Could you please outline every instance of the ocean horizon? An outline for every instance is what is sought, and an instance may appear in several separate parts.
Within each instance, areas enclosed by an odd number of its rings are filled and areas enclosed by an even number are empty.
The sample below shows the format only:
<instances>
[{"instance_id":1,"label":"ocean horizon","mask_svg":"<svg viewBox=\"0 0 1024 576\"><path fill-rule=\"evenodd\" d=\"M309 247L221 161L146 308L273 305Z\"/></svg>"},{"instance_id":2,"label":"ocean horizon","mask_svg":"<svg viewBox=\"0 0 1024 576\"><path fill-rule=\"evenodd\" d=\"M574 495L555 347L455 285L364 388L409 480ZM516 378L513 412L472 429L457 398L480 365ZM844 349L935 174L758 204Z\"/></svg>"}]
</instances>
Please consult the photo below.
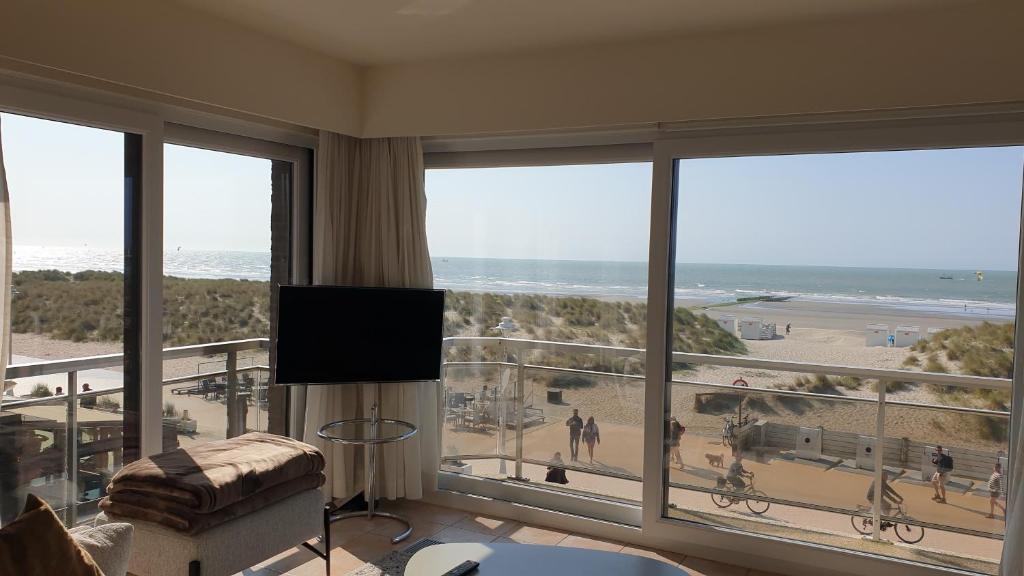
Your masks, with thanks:
<instances>
[{"instance_id":1,"label":"ocean horizon","mask_svg":"<svg viewBox=\"0 0 1024 576\"><path fill-rule=\"evenodd\" d=\"M675 268L675 298L682 300L697 300L712 303L733 301L742 297L772 296L807 301L876 305L915 311L953 314L984 310L987 317L1014 318L1017 276L1013 271L982 271L982 280L975 275L978 270L873 268L776 265L678 263ZM468 291L646 300L648 264L644 262L623 262L439 257L431 258L437 288ZM174 250L164 253L164 275L187 278L269 280L270 252ZM15 271L51 269L73 272L88 270L123 271L123 251L85 247L15 246L13 262Z\"/></svg>"}]
</instances>

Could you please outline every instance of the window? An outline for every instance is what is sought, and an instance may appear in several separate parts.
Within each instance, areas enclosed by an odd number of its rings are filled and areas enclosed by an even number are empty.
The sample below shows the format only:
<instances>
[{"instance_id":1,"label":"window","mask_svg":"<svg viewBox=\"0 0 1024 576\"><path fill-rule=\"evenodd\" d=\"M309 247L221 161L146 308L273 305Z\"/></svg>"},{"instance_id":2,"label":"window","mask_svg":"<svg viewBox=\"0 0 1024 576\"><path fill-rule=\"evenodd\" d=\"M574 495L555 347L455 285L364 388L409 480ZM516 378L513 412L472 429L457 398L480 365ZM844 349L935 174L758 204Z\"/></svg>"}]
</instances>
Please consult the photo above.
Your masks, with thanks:
<instances>
[{"instance_id":1,"label":"window","mask_svg":"<svg viewBox=\"0 0 1024 576\"><path fill-rule=\"evenodd\" d=\"M667 387L665 516L983 573L996 573L1005 525L1000 494L990 508L989 480L998 467L1006 468L1013 355L1024 147L676 159L677 206L671 342L671 373ZM953 469L941 475L941 489L932 485L936 466ZM877 480L885 505L873 507ZM890 547L874 538L906 544ZM994 488L1005 495L1005 481Z\"/></svg>"},{"instance_id":2,"label":"window","mask_svg":"<svg viewBox=\"0 0 1024 576\"><path fill-rule=\"evenodd\" d=\"M132 135L11 114L2 114L3 144L11 202L13 252L11 362L3 392L0 435L0 524L11 521L20 511L28 491L41 496L71 524L93 515L112 475L120 469L126 451L137 448L137 382L128 376L128 349L125 311L131 290L125 276L126 217L126 175L135 168L127 160L136 150ZM47 366L41 362L70 359L74 369Z\"/></svg>"},{"instance_id":3,"label":"window","mask_svg":"<svg viewBox=\"0 0 1024 576\"><path fill-rule=\"evenodd\" d=\"M278 171L291 172L291 165L267 159L170 144L165 145L164 240L164 345L176 351L164 361L163 421L165 450L239 435L252 430L268 430L269 342L271 331L271 291L272 265L272 218L275 200L286 204L286 198L275 198L275 186L287 183L275 177Z\"/></svg>"},{"instance_id":4,"label":"window","mask_svg":"<svg viewBox=\"0 0 1024 576\"><path fill-rule=\"evenodd\" d=\"M442 446L443 471L505 481L507 477L537 487L587 495L616 502L641 500L644 368L642 351L646 335L647 264L651 171L650 163L428 170L426 180L428 203L427 226L436 287L447 289Z\"/></svg>"}]
</instances>

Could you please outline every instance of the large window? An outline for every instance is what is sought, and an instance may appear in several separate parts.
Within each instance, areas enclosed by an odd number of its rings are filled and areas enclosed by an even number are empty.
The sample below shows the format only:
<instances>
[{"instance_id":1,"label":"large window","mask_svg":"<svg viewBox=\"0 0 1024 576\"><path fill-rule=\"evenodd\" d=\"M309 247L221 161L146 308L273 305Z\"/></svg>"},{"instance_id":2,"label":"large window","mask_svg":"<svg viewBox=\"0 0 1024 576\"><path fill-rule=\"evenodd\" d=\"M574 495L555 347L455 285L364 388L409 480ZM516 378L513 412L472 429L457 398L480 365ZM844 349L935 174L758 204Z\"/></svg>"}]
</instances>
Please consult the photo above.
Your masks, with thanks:
<instances>
[{"instance_id":1,"label":"large window","mask_svg":"<svg viewBox=\"0 0 1024 576\"><path fill-rule=\"evenodd\" d=\"M165 148L164 237L164 344L180 351L164 361L163 423L165 449L232 437L254 430L267 431L269 366L268 355L271 320L272 218L275 162L267 159L169 144Z\"/></svg>"},{"instance_id":2,"label":"large window","mask_svg":"<svg viewBox=\"0 0 1024 576\"><path fill-rule=\"evenodd\" d=\"M71 524L94 513L112 475L121 467L125 449L138 437L133 431L132 382L126 375L122 352L126 352L125 207L127 171L126 152L135 152L132 141L121 133L10 114L0 114L5 164L10 194L13 246L13 273L10 360L0 414L0 524L11 521L20 511L28 492L41 496ZM49 360L72 360L65 368L39 365Z\"/></svg>"},{"instance_id":3,"label":"large window","mask_svg":"<svg viewBox=\"0 0 1024 576\"><path fill-rule=\"evenodd\" d=\"M647 262L651 172L650 163L534 167L430 170L427 174L428 232L436 287L447 288L442 446L442 470L504 481L508 478L547 488L576 492L611 500L636 502L641 499L644 364L641 353L646 336Z\"/></svg>"},{"instance_id":4,"label":"large window","mask_svg":"<svg viewBox=\"0 0 1024 576\"><path fill-rule=\"evenodd\" d=\"M1005 525L1005 481L990 482L1007 464L1024 148L996 148L695 159L676 160L676 241L670 345L673 354L667 392L665 514L669 517L985 573L996 573Z\"/></svg>"}]
</instances>

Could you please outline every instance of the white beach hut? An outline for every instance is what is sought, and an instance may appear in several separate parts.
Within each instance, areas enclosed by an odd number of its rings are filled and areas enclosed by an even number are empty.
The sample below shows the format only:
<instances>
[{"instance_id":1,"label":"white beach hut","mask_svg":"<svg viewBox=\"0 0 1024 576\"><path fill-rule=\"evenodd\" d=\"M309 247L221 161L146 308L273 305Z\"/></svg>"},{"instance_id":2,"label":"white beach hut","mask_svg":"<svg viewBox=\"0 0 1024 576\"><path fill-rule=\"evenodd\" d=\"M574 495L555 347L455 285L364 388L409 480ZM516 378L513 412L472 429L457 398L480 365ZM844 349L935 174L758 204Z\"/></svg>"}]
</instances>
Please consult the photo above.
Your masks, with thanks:
<instances>
[{"instance_id":1,"label":"white beach hut","mask_svg":"<svg viewBox=\"0 0 1024 576\"><path fill-rule=\"evenodd\" d=\"M744 318L740 320L740 338L747 340L762 340L762 322L760 318Z\"/></svg>"},{"instance_id":2,"label":"white beach hut","mask_svg":"<svg viewBox=\"0 0 1024 576\"><path fill-rule=\"evenodd\" d=\"M920 326L897 326L894 332L894 347L908 347L914 345L920 338Z\"/></svg>"},{"instance_id":3,"label":"white beach hut","mask_svg":"<svg viewBox=\"0 0 1024 576\"><path fill-rule=\"evenodd\" d=\"M866 346L887 346L888 344L887 340L889 335L889 329L888 325L882 324L868 324L866 330Z\"/></svg>"},{"instance_id":4,"label":"white beach hut","mask_svg":"<svg viewBox=\"0 0 1024 576\"><path fill-rule=\"evenodd\" d=\"M716 320L717 324L724 330L732 335L736 335L737 327L737 321L735 317L735 316L725 315L719 316Z\"/></svg>"}]
</instances>

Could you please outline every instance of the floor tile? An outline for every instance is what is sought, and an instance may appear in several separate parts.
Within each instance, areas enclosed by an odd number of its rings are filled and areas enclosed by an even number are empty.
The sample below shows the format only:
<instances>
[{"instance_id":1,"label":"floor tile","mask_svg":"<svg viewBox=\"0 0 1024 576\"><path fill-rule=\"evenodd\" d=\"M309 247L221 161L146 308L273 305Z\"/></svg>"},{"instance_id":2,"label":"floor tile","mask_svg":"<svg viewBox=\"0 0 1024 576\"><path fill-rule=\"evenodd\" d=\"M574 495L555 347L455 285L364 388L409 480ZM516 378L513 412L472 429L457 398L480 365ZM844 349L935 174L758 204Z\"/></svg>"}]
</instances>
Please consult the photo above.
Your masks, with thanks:
<instances>
[{"instance_id":1,"label":"floor tile","mask_svg":"<svg viewBox=\"0 0 1024 576\"><path fill-rule=\"evenodd\" d=\"M680 567L690 573L691 576L746 576L747 572L746 568L736 566L705 559L693 557L687 557L680 563Z\"/></svg>"},{"instance_id":2,"label":"floor tile","mask_svg":"<svg viewBox=\"0 0 1024 576\"><path fill-rule=\"evenodd\" d=\"M661 561L667 564L675 566L684 561L686 555L679 553L657 550L649 548L637 547L627 545L622 548L621 552L627 554L637 555Z\"/></svg>"},{"instance_id":3,"label":"floor tile","mask_svg":"<svg viewBox=\"0 0 1024 576\"><path fill-rule=\"evenodd\" d=\"M500 540L505 541L526 544L556 545L567 537L567 533L540 527L521 525L504 535Z\"/></svg>"},{"instance_id":4,"label":"floor tile","mask_svg":"<svg viewBox=\"0 0 1024 576\"><path fill-rule=\"evenodd\" d=\"M568 536L559 543L558 546L566 546L586 549L607 551L616 552L622 550L624 544L602 540L575 534Z\"/></svg>"},{"instance_id":5,"label":"floor tile","mask_svg":"<svg viewBox=\"0 0 1024 576\"><path fill-rule=\"evenodd\" d=\"M467 513L454 509L437 506L419 501L400 500L384 506L384 510L396 513L405 517L414 523L421 522L426 522L440 524L447 526L453 525L467 517Z\"/></svg>"},{"instance_id":6,"label":"floor tile","mask_svg":"<svg viewBox=\"0 0 1024 576\"><path fill-rule=\"evenodd\" d=\"M342 576L368 562L375 560L392 550L401 549L402 545L396 546L392 545L389 537L382 535L367 533L346 543L342 546L332 548L331 555L331 576ZM288 576L324 576L324 561L318 558L314 561L306 563L287 572Z\"/></svg>"},{"instance_id":7,"label":"floor tile","mask_svg":"<svg viewBox=\"0 0 1024 576\"><path fill-rule=\"evenodd\" d=\"M453 525L454 527L466 530L470 530L496 537L504 536L523 525L518 522L506 519L486 516L470 516Z\"/></svg>"},{"instance_id":8,"label":"floor tile","mask_svg":"<svg viewBox=\"0 0 1024 576\"><path fill-rule=\"evenodd\" d=\"M429 538L447 526L441 524L430 522L412 522L412 533L398 545L401 546L411 544L423 538ZM400 531L404 529L404 525L394 520L386 519L381 518L377 521L371 529L370 533L383 535L393 537L397 535Z\"/></svg>"},{"instance_id":9,"label":"floor tile","mask_svg":"<svg viewBox=\"0 0 1024 576\"><path fill-rule=\"evenodd\" d=\"M432 539L445 543L459 543L463 542L476 543L487 543L493 541L495 537L481 532L453 527L446 527L432 536Z\"/></svg>"},{"instance_id":10,"label":"floor tile","mask_svg":"<svg viewBox=\"0 0 1024 576\"><path fill-rule=\"evenodd\" d=\"M271 570L270 574L279 573L287 573L303 565L316 560L323 566L323 560L318 557L310 551L303 547L296 547L283 552L253 567L253 570L265 569L266 570ZM310 541L310 543L319 546L319 543L315 541ZM262 573L256 572L260 576L265 576Z\"/></svg>"}]
</instances>

